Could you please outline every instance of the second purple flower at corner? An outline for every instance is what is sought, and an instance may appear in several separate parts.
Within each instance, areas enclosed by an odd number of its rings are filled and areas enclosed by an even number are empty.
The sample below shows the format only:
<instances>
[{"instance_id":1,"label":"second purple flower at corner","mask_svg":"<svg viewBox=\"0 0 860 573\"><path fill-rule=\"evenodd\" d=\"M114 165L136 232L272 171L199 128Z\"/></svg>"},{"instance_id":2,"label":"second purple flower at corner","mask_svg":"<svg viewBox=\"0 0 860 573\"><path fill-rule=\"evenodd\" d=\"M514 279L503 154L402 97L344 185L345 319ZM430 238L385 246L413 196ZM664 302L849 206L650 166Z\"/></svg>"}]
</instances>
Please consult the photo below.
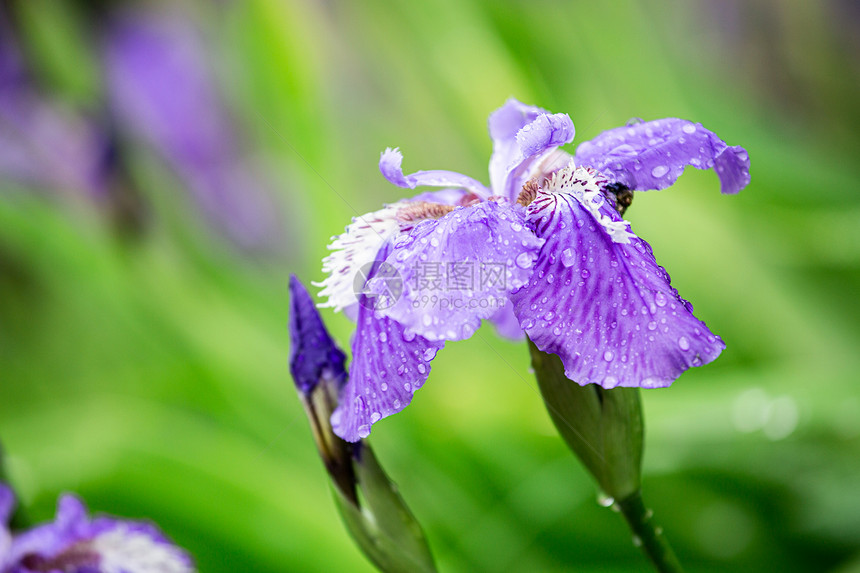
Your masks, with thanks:
<instances>
[{"instance_id":1,"label":"second purple flower at corner","mask_svg":"<svg viewBox=\"0 0 860 573\"><path fill-rule=\"evenodd\" d=\"M404 408L429 375L430 363L445 342L469 338L486 318L507 335L526 334L540 350L560 356L568 378L582 385L658 387L669 386L684 370L713 361L725 346L692 312L692 307L671 285L668 273L657 264L649 244L634 234L615 209L613 190L661 190L673 184L687 166L716 170L724 194L736 193L749 183L749 160L744 148L730 146L699 124L671 118L616 128L580 145L573 157L557 148L573 140L574 126L567 114L552 114L512 99L489 117L489 131L495 147L490 162L490 188L465 175L444 171L402 172L400 151L390 148L381 155L380 168L387 180L403 188L440 187L356 218L330 246L333 251L323 262L328 276L321 284L326 306L358 315L348 382L332 419L335 432L349 442L368 436L373 423ZM381 267L397 269L394 294L388 281L373 280ZM359 270L369 279L356 300L353 281Z\"/></svg>"},{"instance_id":2,"label":"second purple flower at corner","mask_svg":"<svg viewBox=\"0 0 860 573\"><path fill-rule=\"evenodd\" d=\"M20 532L10 532L7 525L15 505L15 496L7 485L0 481L0 573L32 573L65 571L77 573L192 573L196 571L193 561L187 553L169 541L154 525L144 522L121 520L109 517L88 518L84 503L71 494L60 497L54 521Z\"/></svg>"}]
</instances>

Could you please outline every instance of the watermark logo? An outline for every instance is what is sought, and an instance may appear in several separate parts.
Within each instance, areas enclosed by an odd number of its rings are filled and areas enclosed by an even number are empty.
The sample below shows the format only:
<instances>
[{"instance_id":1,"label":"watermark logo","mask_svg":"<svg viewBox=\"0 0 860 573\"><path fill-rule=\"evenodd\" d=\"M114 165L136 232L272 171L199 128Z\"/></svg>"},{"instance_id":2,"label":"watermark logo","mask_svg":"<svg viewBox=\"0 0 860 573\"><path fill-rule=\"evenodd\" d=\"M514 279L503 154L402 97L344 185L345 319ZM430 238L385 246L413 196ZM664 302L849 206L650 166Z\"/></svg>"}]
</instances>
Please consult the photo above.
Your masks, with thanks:
<instances>
[{"instance_id":1,"label":"watermark logo","mask_svg":"<svg viewBox=\"0 0 860 573\"><path fill-rule=\"evenodd\" d=\"M375 310L383 310L389 308L397 302L403 293L403 280L397 269L392 265L384 261L373 261L362 266L356 274L354 281L354 293L360 305Z\"/></svg>"},{"instance_id":2,"label":"watermark logo","mask_svg":"<svg viewBox=\"0 0 860 573\"><path fill-rule=\"evenodd\" d=\"M354 294L361 305L374 310L382 310L392 307L402 296L406 285L410 288L412 306L416 309L423 308L482 309L503 307L507 298L507 273L505 263L464 261L458 262L422 261L405 270L410 284L405 285L403 277L394 266L384 261L375 261L363 265L356 274L354 281Z\"/></svg>"}]
</instances>

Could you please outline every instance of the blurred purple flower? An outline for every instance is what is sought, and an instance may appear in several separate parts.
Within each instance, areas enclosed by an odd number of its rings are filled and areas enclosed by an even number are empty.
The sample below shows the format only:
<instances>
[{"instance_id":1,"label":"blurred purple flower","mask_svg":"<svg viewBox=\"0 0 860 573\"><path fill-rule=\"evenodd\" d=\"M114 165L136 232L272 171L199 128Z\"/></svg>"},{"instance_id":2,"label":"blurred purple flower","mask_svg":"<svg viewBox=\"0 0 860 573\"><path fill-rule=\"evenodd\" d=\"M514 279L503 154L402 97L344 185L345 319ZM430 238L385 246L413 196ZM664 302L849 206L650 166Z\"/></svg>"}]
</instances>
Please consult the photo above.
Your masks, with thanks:
<instances>
[{"instance_id":1,"label":"blurred purple flower","mask_svg":"<svg viewBox=\"0 0 860 573\"><path fill-rule=\"evenodd\" d=\"M218 87L208 66L207 49L195 28L177 13L133 12L113 18L108 25L105 39L106 69L109 99L120 127L153 146L177 173L207 217L240 246L251 248L275 245L279 238L279 220L272 196L267 192L261 179L241 156L234 129L229 120L227 111L218 97Z\"/></svg>"},{"instance_id":2,"label":"blurred purple flower","mask_svg":"<svg viewBox=\"0 0 860 573\"><path fill-rule=\"evenodd\" d=\"M678 119L664 119L610 130L581 145L574 158L557 148L573 140L574 128L570 118L511 100L489 117L489 130L495 147L489 164L491 188L458 173L425 170L404 176L398 149L384 151L379 166L387 180L401 187L433 186L447 188L404 200L358 218L329 246L334 251L323 263L328 275L321 293L336 310L356 307L353 277L375 259L374 270L385 264L398 270L403 294L391 292L371 271L361 291L349 378L332 421L335 433L351 442L367 436L373 423L404 408L429 375L429 364L445 341L469 338L485 319L497 320L509 330L513 319L540 350L560 356L567 377L582 385L666 387L688 368L713 361L725 346L692 312L692 306L671 286L668 274L656 263L649 244L632 233L617 211L611 189L660 190L674 183L687 165L716 170L724 193L738 193L749 181L749 161L743 148L728 146L702 125Z\"/></svg>"},{"instance_id":3,"label":"blurred purple flower","mask_svg":"<svg viewBox=\"0 0 860 573\"><path fill-rule=\"evenodd\" d=\"M170 542L154 525L143 522L124 521L108 517L87 518L85 505L75 496L65 495L60 498L54 521L23 532L11 533L6 525L14 507L14 496L9 488L0 481L0 573L189 573L196 570L187 553Z\"/></svg>"},{"instance_id":4,"label":"blurred purple flower","mask_svg":"<svg viewBox=\"0 0 860 573\"><path fill-rule=\"evenodd\" d=\"M43 97L32 84L15 41L11 28L0 11L0 176L26 185L49 189L73 190L85 193L93 197L100 197L106 189L106 174L105 165L108 151L107 140L103 131L82 117L65 110Z\"/></svg>"}]
</instances>

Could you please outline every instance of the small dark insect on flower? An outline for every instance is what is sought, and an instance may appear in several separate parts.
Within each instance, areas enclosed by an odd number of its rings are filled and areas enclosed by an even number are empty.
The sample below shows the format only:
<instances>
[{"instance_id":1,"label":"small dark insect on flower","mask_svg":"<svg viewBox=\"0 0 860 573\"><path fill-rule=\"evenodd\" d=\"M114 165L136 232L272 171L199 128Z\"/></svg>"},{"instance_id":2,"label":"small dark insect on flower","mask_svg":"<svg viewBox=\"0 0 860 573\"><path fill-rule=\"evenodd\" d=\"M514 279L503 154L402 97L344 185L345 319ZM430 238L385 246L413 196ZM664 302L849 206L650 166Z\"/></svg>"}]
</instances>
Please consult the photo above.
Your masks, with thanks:
<instances>
[{"instance_id":1,"label":"small dark insect on flower","mask_svg":"<svg viewBox=\"0 0 860 573\"><path fill-rule=\"evenodd\" d=\"M609 198L614 200L615 208L619 215L623 216L627 209L632 204L633 198L633 191L621 182L611 182L604 189Z\"/></svg>"}]
</instances>

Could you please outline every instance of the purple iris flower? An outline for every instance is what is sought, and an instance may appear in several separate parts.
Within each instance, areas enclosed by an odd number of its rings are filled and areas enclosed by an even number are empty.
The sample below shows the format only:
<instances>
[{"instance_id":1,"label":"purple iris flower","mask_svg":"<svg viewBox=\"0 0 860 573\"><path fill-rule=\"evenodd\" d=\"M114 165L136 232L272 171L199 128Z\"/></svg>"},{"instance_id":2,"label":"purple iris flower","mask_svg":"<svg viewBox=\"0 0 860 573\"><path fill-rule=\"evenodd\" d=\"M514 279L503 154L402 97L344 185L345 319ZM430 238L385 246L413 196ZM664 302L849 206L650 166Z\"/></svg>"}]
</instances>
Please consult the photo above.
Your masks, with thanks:
<instances>
[{"instance_id":1,"label":"purple iris flower","mask_svg":"<svg viewBox=\"0 0 860 573\"><path fill-rule=\"evenodd\" d=\"M10 488L0 482L0 573L34 573L53 572L82 573L189 573L196 570L190 557L181 549L172 544L155 526L148 523L117 520L109 517L87 518L85 505L75 496L65 495L60 498L55 521L14 535L7 529L6 524L14 507L15 500Z\"/></svg>"},{"instance_id":2,"label":"purple iris flower","mask_svg":"<svg viewBox=\"0 0 860 573\"><path fill-rule=\"evenodd\" d=\"M612 189L649 190L670 187L688 165L717 171L723 193L736 193L749 183L748 155L741 147L731 147L699 124L672 118L619 127L580 145L573 157L557 148L574 139L574 125L566 114L552 114L512 99L489 117L489 131L495 147L489 165L490 187L470 177L446 171L421 171L404 176L400 151L388 148L381 156L380 170L391 183L409 189L421 186L442 187L357 218L329 246L334 252L324 260L323 305L358 314L349 378L331 422L337 435L351 442L367 436L373 423L404 408L429 375L430 362L447 341L469 338L486 318L494 322L502 333L524 332L540 350L560 356L567 377L578 383L649 388L668 386L686 369L713 361L725 346L692 312L692 306L671 286L669 275L657 264L649 244L633 234L616 209ZM392 293L390 274L378 281L380 268L396 268L399 282ZM353 279L361 269L367 274L356 303Z\"/></svg>"}]
</instances>

